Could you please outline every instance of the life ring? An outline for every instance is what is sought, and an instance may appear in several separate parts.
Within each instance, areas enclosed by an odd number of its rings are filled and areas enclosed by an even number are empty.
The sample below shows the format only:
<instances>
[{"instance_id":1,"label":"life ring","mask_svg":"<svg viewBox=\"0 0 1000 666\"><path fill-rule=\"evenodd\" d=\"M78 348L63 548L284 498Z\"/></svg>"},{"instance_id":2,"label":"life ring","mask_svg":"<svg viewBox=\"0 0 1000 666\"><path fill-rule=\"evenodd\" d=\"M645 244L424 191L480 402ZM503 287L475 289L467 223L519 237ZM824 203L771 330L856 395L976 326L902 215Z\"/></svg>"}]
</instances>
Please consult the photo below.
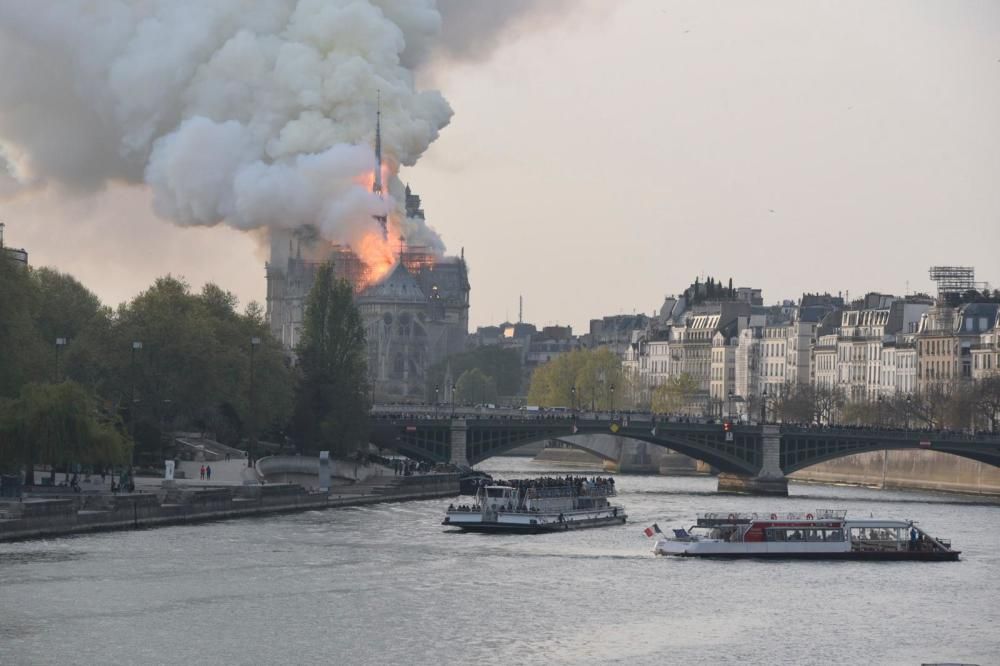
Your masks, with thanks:
<instances>
[{"instance_id":1,"label":"life ring","mask_svg":"<svg viewBox=\"0 0 1000 666\"><path fill-rule=\"evenodd\" d=\"M774 513L770 514L770 520L775 520L777 519L777 515Z\"/></svg>"},{"instance_id":2,"label":"life ring","mask_svg":"<svg viewBox=\"0 0 1000 666\"><path fill-rule=\"evenodd\" d=\"M810 513L805 515L807 520L811 520L814 519L814 518L813 514Z\"/></svg>"},{"instance_id":3,"label":"life ring","mask_svg":"<svg viewBox=\"0 0 1000 666\"><path fill-rule=\"evenodd\" d=\"M757 513L753 513L752 512L751 517L753 520L757 520L758 516Z\"/></svg>"},{"instance_id":4,"label":"life ring","mask_svg":"<svg viewBox=\"0 0 1000 666\"><path fill-rule=\"evenodd\" d=\"M736 515L734 513L730 513L728 517L729 520L734 520L736 519Z\"/></svg>"}]
</instances>

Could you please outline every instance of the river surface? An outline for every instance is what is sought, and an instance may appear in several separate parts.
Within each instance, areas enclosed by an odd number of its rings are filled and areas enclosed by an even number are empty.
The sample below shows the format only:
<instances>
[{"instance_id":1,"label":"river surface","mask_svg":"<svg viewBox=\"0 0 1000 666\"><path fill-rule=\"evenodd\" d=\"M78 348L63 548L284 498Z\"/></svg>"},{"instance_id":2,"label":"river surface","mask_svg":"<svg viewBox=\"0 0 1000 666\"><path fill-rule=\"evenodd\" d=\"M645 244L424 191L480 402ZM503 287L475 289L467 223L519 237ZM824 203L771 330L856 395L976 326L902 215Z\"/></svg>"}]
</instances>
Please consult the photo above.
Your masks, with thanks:
<instances>
[{"instance_id":1,"label":"river surface","mask_svg":"<svg viewBox=\"0 0 1000 666\"><path fill-rule=\"evenodd\" d=\"M967 496L793 484L787 500L716 495L715 479L619 475L616 482L631 522L623 526L547 535L488 535L451 533L439 525L448 499L382 505L0 545L0 664L301 664L721 664L914 664L937 661L1000 664L1000 505ZM843 508L855 515L915 519L932 534L951 538L964 559L957 563L792 562L684 560L653 557L642 529L655 521L663 528L689 525L697 511L809 511L819 508ZM517 458L494 458L480 467L506 478L566 473L568 469Z\"/></svg>"}]
</instances>

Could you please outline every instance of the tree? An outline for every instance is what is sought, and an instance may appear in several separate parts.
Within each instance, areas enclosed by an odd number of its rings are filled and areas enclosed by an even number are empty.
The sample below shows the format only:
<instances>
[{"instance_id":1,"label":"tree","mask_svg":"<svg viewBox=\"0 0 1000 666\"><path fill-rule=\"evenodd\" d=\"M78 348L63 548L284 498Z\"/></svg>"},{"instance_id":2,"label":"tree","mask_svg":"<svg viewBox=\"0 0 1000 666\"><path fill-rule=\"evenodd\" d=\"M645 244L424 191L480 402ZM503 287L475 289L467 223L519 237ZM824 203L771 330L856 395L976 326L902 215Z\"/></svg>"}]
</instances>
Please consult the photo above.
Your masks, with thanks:
<instances>
[{"instance_id":1,"label":"tree","mask_svg":"<svg viewBox=\"0 0 1000 666\"><path fill-rule=\"evenodd\" d=\"M520 394L522 377L521 356L517 350L490 346L478 348L448 357L436 363L429 369L427 377L427 395L433 395L436 387L442 389L445 385L447 372L450 368L452 381L454 381L467 371L473 369L479 369L482 373L495 381L497 394L501 396L514 396Z\"/></svg>"},{"instance_id":2,"label":"tree","mask_svg":"<svg viewBox=\"0 0 1000 666\"><path fill-rule=\"evenodd\" d=\"M353 301L353 292L349 283L335 278L331 263L320 267L307 301L301 343L297 350L301 375L296 394L293 423L297 446L304 451L328 450L341 455L351 453L367 441L369 404L367 382L365 334L360 315Z\"/></svg>"},{"instance_id":3,"label":"tree","mask_svg":"<svg viewBox=\"0 0 1000 666\"><path fill-rule=\"evenodd\" d=\"M817 421L816 410L816 389L811 384L786 382L779 394L772 403L772 412L779 421L790 423L812 423Z\"/></svg>"},{"instance_id":4,"label":"tree","mask_svg":"<svg viewBox=\"0 0 1000 666\"><path fill-rule=\"evenodd\" d=\"M632 393L629 389L629 379L623 374L620 357L606 347L592 350L578 350L560 355L535 369L532 375L528 397L529 404L552 407L557 406L608 410L614 402L614 408L630 408L629 397Z\"/></svg>"},{"instance_id":5,"label":"tree","mask_svg":"<svg viewBox=\"0 0 1000 666\"><path fill-rule=\"evenodd\" d=\"M149 433L172 427L187 427L210 431L222 441L237 447L249 433L251 423L263 434L283 432L291 412L294 378L280 343L274 339L253 307L244 316L236 311L236 298L215 285L207 284L200 294L192 294L185 283L169 276L161 278L129 303L120 306L108 330L91 327L98 339L92 340L85 335L70 345L68 356L70 376L92 383L102 396L120 406L146 433L143 450L149 451L155 440ZM254 359L254 406L250 404L250 356ZM142 348L132 351L133 341L141 342ZM260 343L251 349L251 339L258 338Z\"/></svg>"},{"instance_id":6,"label":"tree","mask_svg":"<svg viewBox=\"0 0 1000 666\"><path fill-rule=\"evenodd\" d=\"M41 463L54 465L81 464L95 465L124 464L129 458L131 448L116 419L99 411L96 397L84 387L74 382L68 381L55 384L27 384L16 400L6 402L0 414L0 467L8 469L26 467L26 484L32 484L34 464Z\"/></svg>"},{"instance_id":7,"label":"tree","mask_svg":"<svg viewBox=\"0 0 1000 666\"><path fill-rule=\"evenodd\" d=\"M1000 374L995 374L979 381L977 388L977 398L975 404L976 409L990 431L997 431L1000 415Z\"/></svg>"},{"instance_id":8,"label":"tree","mask_svg":"<svg viewBox=\"0 0 1000 666\"><path fill-rule=\"evenodd\" d=\"M462 373L456 384L454 401L463 404L474 404L495 403L498 394L496 383L493 378L485 374L478 368L473 368Z\"/></svg>"},{"instance_id":9,"label":"tree","mask_svg":"<svg viewBox=\"0 0 1000 666\"><path fill-rule=\"evenodd\" d=\"M6 258L4 254L0 252L0 396L15 398L24 384L35 379L43 379L45 359L51 359L44 353L49 347L43 345L34 323L34 313L37 307L37 288L31 277L30 270ZM49 361L49 374L51 378L51 361Z\"/></svg>"},{"instance_id":10,"label":"tree","mask_svg":"<svg viewBox=\"0 0 1000 666\"><path fill-rule=\"evenodd\" d=\"M847 401L843 406L840 421L845 424L856 425L873 425L877 423L878 419L878 405L875 401L861 400Z\"/></svg>"},{"instance_id":11,"label":"tree","mask_svg":"<svg viewBox=\"0 0 1000 666\"><path fill-rule=\"evenodd\" d=\"M669 414L678 413L687 409L698 391L699 387L697 380L687 372L677 376L672 376L663 384L654 389L652 400L652 409L654 413Z\"/></svg>"}]
</instances>

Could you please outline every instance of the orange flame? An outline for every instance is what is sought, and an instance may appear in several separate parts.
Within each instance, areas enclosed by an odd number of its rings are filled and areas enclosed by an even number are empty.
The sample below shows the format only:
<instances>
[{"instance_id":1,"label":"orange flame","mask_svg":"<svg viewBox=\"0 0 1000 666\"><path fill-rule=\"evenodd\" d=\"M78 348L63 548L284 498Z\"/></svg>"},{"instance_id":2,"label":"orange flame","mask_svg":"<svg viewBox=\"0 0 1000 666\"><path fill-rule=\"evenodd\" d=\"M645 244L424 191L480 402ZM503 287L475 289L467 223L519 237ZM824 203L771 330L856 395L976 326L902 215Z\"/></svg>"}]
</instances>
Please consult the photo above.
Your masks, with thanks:
<instances>
[{"instance_id":1,"label":"orange flame","mask_svg":"<svg viewBox=\"0 0 1000 666\"><path fill-rule=\"evenodd\" d=\"M367 267L366 284L359 285L361 289L377 281L387 274L394 262L393 254L388 241L384 240L379 232L369 232L364 236L354 249L360 260Z\"/></svg>"}]
</instances>

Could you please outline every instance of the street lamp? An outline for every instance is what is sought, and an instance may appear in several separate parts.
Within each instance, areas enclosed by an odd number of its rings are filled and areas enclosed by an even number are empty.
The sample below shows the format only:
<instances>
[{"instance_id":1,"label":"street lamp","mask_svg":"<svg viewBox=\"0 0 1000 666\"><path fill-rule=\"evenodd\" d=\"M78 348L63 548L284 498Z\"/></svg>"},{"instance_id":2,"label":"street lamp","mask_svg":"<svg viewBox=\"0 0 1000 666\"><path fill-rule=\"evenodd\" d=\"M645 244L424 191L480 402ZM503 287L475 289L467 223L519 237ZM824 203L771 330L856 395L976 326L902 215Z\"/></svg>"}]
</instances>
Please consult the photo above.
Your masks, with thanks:
<instances>
[{"instance_id":1,"label":"street lamp","mask_svg":"<svg viewBox=\"0 0 1000 666\"><path fill-rule=\"evenodd\" d=\"M571 410L575 415L576 407L576 392L577 390L575 384L571 388Z\"/></svg>"},{"instance_id":2,"label":"street lamp","mask_svg":"<svg viewBox=\"0 0 1000 666\"><path fill-rule=\"evenodd\" d=\"M61 347L65 346L67 342L67 339L63 337L59 337L55 339L55 381L57 384L60 380L59 375L59 359Z\"/></svg>"},{"instance_id":3,"label":"street lamp","mask_svg":"<svg viewBox=\"0 0 1000 666\"><path fill-rule=\"evenodd\" d=\"M767 391L767 387L765 386L762 393L761 406L761 416L760 418L762 426L766 421L766 412L767 398L768 394Z\"/></svg>"},{"instance_id":4,"label":"street lamp","mask_svg":"<svg viewBox=\"0 0 1000 666\"><path fill-rule=\"evenodd\" d=\"M131 383L129 413L129 429L133 442L132 453L129 472L129 481L132 482L136 447L134 439L134 413L136 400L135 397L135 360L136 352L143 348L143 342L134 340L131 344Z\"/></svg>"},{"instance_id":5,"label":"street lamp","mask_svg":"<svg viewBox=\"0 0 1000 666\"><path fill-rule=\"evenodd\" d=\"M882 411L883 395L879 394L876 399L877 405L877 424L880 430L882 426Z\"/></svg>"},{"instance_id":6,"label":"street lamp","mask_svg":"<svg viewBox=\"0 0 1000 666\"><path fill-rule=\"evenodd\" d=\"M261 343L261 338L255 336L250 338L250 378L249 389L250 415L249 464L252 468L255 463L256 433L255 377L255 369L254 365L255 351L256 347Z\"/></svg>"},{"instance_id":7,"label":"street lamp","mask_svg":"<svg viewBox=\"0 0 1000 666\"><path fill-rule=\"evenodd\" d=\"M610 409L613 416L614 412L614 401L615 385L611 383L610 388Z\"/></svg>"},{"instance_id":8,"label":"street lamp","mask_svg":"<svg viewBox=\"0 0 1000 666\"><path fill-rule=\"evenodd\" d=\"M456 401L456 392L457 386L454 382L451 386L451 394L452 418L454 418L455 409Z\"/></svg>"},{"instance_id":9,"label":"street lamp","mask_svg":"<svg viewBox=\"0 0 1000 666\"><path fill-rule=\"evenodd\" d=\"M905 413L906 429L909 430L910 428L910 412L912 397L911 395L907 395L906 400L906 408Z\"/></svg>"}]
</instances>

